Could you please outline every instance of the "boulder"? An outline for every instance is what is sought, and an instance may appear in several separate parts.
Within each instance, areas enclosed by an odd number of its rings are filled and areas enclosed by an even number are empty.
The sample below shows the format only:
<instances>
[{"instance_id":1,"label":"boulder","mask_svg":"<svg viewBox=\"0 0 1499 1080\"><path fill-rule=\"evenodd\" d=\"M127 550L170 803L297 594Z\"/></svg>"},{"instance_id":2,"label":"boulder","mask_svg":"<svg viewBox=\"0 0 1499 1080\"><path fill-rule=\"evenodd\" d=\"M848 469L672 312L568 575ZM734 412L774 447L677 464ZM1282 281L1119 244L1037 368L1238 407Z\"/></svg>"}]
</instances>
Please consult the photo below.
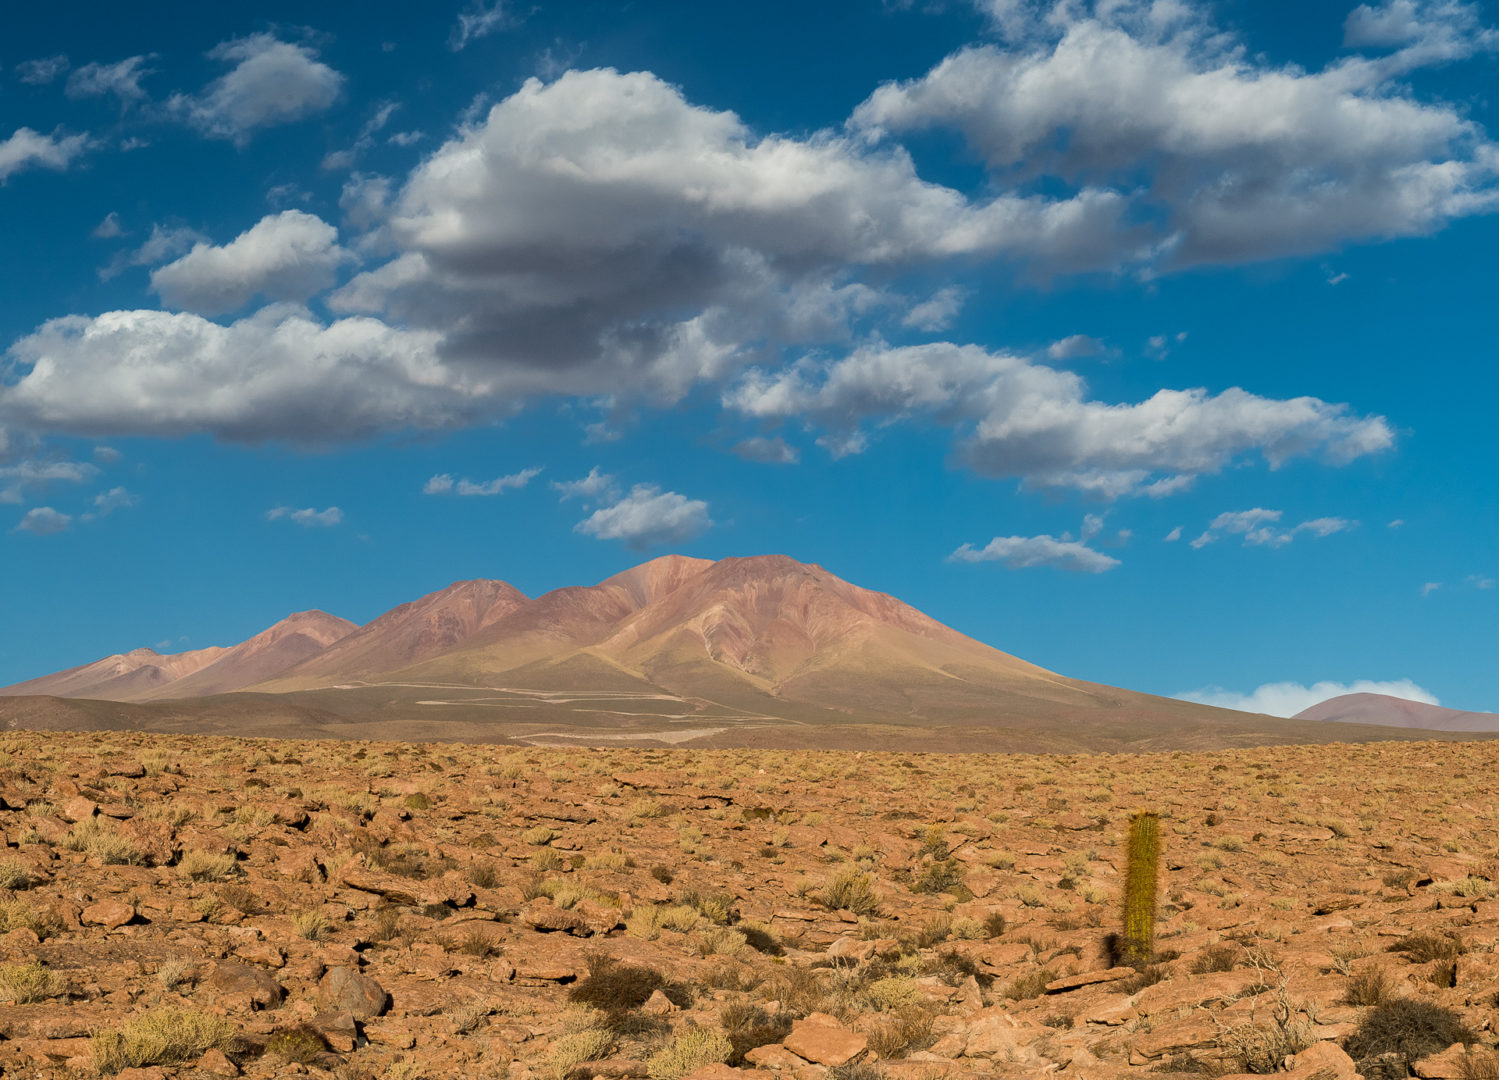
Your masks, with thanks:
<instances>
[{"instance_id":1,"label":"boulder","mask_svg":"<svg viewBox=\"0 0 1499 1080\"><path fill-rule=\"evenodd\" d=\"M340 966L330 969L319 982L315 1001L320 1012L349 1012L355 1019L364 1020L382 1015L389 1004L389 995L377 981L349 967Z\"/></svg>"}]
</instances>

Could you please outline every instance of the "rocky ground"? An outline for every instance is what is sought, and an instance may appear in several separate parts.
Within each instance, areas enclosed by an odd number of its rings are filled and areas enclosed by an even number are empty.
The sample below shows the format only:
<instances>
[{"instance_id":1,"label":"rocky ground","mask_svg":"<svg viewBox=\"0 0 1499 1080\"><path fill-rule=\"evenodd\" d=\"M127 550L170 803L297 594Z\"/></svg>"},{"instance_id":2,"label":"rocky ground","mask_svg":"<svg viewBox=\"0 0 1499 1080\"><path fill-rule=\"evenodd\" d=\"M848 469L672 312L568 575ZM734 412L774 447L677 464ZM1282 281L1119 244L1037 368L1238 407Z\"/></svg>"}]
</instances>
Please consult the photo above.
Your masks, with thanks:
<instances>
[{"instance_id":1,"label":"rocky ground","mask_svg":"<svg viewBox=\"0 0 1499 1080\"><path fill-rule=\"evenodd\" d=\"M1082 757L565 749L256 741L117 734L16 734L0 746L0 1076L459 1078L914 1080L985 1076L1287 1073L1298 1078L1499 1076L1491 1023L1499 987L1497 743L1405 743ZM1164 857L1156 962L1140 972L1111 963L1127 817L1141 806L1161 813Z\"/></svg>"}]
</instances>

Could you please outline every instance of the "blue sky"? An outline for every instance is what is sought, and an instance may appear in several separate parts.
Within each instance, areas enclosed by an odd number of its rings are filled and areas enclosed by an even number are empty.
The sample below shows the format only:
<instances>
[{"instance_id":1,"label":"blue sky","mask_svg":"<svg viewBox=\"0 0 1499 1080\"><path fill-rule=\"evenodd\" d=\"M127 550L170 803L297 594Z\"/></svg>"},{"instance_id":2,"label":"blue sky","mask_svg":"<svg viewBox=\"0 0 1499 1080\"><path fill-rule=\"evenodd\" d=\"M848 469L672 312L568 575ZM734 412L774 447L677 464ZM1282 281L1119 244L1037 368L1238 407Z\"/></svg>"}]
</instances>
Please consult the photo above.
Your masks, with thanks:
<instances>
[{"instance_id":1,"label":"blue sky","mask_svg":"<svg viewBox=\"0 0 1499 1080\"><path fill-rule=\"evenodd\" d=\"M1490 137L1498 11L1458 0L1310 3L973 0L717 5L666 2L484 3L312 5L117 5L80 20L42 6L7 14L0 46L0 610L0 684L147 644L166 651L241 640L291 611L315 606L358 621L462 577L502 577L533 596L673 550L714 558L780 551L902 598L975 637L1071 676L1285 712L1364 681L1460 708L1499 710L1495 644L1499 463L1492 421L1499 147Z\"/></svg>"}]
</instances>

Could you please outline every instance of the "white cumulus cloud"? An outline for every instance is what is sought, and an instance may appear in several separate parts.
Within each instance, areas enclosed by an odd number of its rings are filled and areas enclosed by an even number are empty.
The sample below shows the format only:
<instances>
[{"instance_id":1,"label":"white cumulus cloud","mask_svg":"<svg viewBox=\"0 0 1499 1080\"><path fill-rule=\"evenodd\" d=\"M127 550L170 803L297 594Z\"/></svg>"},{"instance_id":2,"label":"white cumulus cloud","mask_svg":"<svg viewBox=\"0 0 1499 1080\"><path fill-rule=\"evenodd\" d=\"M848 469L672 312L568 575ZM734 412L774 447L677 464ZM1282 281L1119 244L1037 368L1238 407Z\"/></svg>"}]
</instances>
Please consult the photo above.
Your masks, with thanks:
<instances>
[{"instance_id":1,"label":"white cumulus cloud","mask_svg":"<svg viewBox=\"0 0 1499 1080\"><path fill-rule=\"evenodd\" d=\"M339 266L353 257L338 244L337 229L313 215L293 209L267 216L224 246L198 242L186 254L151 273L151 286L170 307L210 315L236 310L258 295L274 300L301 301L331 286Z\"/></svg>"},{"instance_id":2,"label":"white cumulus cloud","mask_svg":"<svg viewBox=\"0 0 1499 1080\"><path fill-rule=\"evenodd\" d=\"M1350 241L1430 233L1453 219L1495 208L1499 153L1458 104L1415 94L1402 77L1416 66L1453 58L1478 30L1453 29L1463 20L1425 18L1440 9L1473 13L1473 6L1437 0L1360 7L1349 20L1350 45L1416 42L1393 56L1341 58L1316 71L1269 62L1210 21L1205 3L1101 0L1046 4L996 0L990 5L1007 41L961 48L920 78L881 86L854 113L851 125L871 139L935 128L955 129L984 157L998 185L1020 185L1043 179L1054 185L1114 192L1129 204L1128 218L1140 231L1097 235L1084 256L1100 267L1139 263L1165 269L1201 263L1233 263L1334 249Z\"/></svg>"},{"instance_id":3,"label":"white cumulus cloud","mask_svg":"<svg viewBox=\"0 0 1499 1080\"><path fill-rule=\"evenodd\" d=\"M341 93L345 77L318 59L316 51L308 45L285 42L266 32L222 43L207 54L210 58L235 65L228 72L193 95L174 94L167 107L207 136L246 142L257 129L288 123L332 106Z\"/></svg>"},{"instance_id":4,"label":"white cumulus cloud","mask_svg":"<svg viewBox=\"0 0 1499 1080\"><path fill-rule=\"evenodd\" d=\"M72 522L71 516L60 512L49 506L42 506L29 509L16 528L20 531L30 532L39 535L51 535L67 530Z\"/></svg>"},{"instance_id":5,"label":"white cumulus cloud","mask_svg":"<svg viewBox=\"0 0 1499 1080\"><path fill-rule=\"evenodd\" d=\"M636 485L628 495L611 505L599 508L575 527L576 531L607 540L622 540L635 549L685 541L713 526L707 502L688 498L675 492L664 492L654 485Z\"/></svg>"},{"instance_id":6,"label":"white cumulus cloud","mask_svg":"<svg viewBox=\"0 0 1499 1080\"><path fill-rule=\"evenodd\" d=\"M807 362L777 371L752 370L723 397L727 407L760 419L800 417L827 425L846 453L863 447L861 424L884 424L911 417L935 418L960 428L959 456L984 475L1021 477L1033 487L1074 488L1106 497L1140 494L1159 496L1179 490L1200 474L1217 472L1241 456L1256 452L1274 468L1295 457L1317 454L1337 465L1391 446L1394 434L1384 418L1354 416L1347 407L1311 398L1269 399L1235 388L1213 395L1203 389L1161 390L1143 402L1118 404L1089 399L1083 378L1018 355L947 343L903 347L869 346L829 364Z\"/></svg>"},{"instance_id":7,"label":"white cumulus cloud","mask_svg":"<svg viewBox=\"0 0 1499 1080\"><path fill-rule=\"evenodd\" d=\"M349 317L326 325L301 312L271 308L225 326L195 315L150 311L127 311L53 319L11 347L8 356L20 378L0 391L0 419L24 421L27 426L80 434L165 435L208 432L225 439L250 442L279 438L308 445L353 439L391 430L458 426L494 412L494 404L480 404L484 389L438 362L435 332L398 330L373 319Z\"/></svg>"}]
</instances>

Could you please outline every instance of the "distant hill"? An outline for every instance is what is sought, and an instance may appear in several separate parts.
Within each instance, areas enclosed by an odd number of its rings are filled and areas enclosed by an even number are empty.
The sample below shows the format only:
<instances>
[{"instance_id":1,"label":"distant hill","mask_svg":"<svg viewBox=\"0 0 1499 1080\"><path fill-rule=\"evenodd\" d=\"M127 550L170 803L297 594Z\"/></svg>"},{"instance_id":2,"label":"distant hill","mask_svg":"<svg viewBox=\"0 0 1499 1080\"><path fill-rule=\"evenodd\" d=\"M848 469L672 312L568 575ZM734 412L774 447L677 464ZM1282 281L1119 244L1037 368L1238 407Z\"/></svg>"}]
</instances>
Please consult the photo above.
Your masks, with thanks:
<instances>
[{"instance_id":1,"label":"distant hill","mask_svg":"<svg viewBox=\"0 0 1499 1080\"><path fill-rule=\"evenodd\" d=\"M130 702L192 697L235 691L269 678L321 651L356 629L356 624L320 611L307 611L291 615L244 642L230 648L214 647L166 656L145 647L0 689L0 696L42 695Z\"/></svg>"},{"instance_id":2,"label":"distant hill","mask_svg":"<svg viewBox=\"0 0 1499 1080\"><path fill-rule=\"evenodd\" d=\"M1472 732L1499 732L1499 714L1456 710L1381 694L1355 693L1338 696L1299 712L1294 719L1400 727L1428 731Z\"/></svg>"}]
</instances>

